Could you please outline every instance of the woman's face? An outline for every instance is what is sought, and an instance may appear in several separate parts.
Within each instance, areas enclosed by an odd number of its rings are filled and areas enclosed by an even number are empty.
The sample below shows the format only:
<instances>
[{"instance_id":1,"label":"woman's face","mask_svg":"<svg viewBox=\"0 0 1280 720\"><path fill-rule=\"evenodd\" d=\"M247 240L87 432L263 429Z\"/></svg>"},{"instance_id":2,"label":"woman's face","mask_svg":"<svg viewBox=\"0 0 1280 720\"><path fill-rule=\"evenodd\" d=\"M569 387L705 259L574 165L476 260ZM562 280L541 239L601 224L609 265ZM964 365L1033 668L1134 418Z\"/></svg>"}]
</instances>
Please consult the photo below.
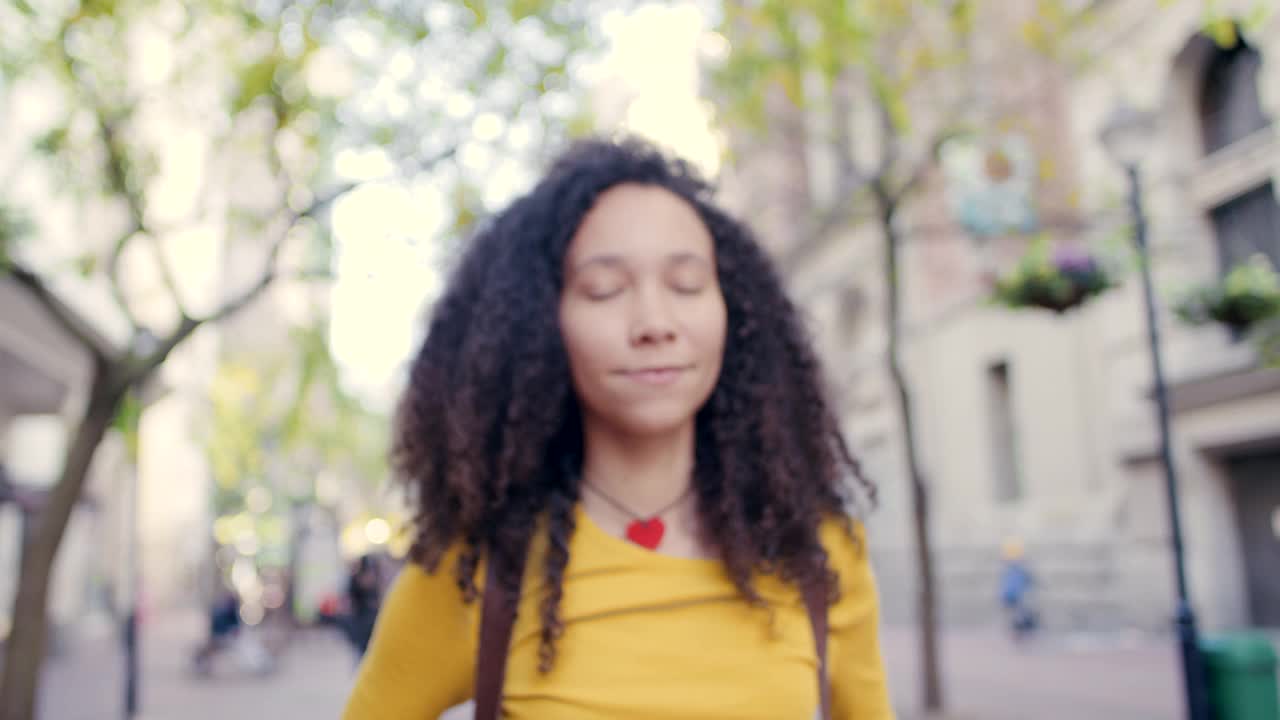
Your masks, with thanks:
<instances>
[{"instance_id":1,"label":"woman's face","mask_svg":"<svg viewBox=\"0 0 1280 720\"><path fill-rule=\"evenodd\" d=\"M559 309L560 326L570 363L574 385L586 419L625 434L652 434L675 430L688 423L712 392L720 372L728 317L718 280L712 237L693 207L672 192L652 185L622 184L605 191L587 214L572 240L564 261L564 282Z\"/></svg>"}]
</instances>

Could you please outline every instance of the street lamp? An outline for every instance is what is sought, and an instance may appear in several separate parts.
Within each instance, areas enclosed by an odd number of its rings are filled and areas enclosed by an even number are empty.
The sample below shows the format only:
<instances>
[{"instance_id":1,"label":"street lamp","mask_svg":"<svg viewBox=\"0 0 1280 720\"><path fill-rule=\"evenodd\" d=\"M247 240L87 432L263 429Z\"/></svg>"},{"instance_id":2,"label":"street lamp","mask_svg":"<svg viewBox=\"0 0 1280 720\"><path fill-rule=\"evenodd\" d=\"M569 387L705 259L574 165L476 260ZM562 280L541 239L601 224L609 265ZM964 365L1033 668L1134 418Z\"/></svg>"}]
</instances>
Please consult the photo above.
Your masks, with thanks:
<instances>
[{"instance_id":1,"label":"street lamp","mask_svg":"<svg viewBox=\"0 0 1280 720\"><path fill-rule=\"evenodd\" d=\"M1139 262L1147 327L1147 341L1152 364L1159 437L1159 451L1163 467L1170 526L1177 595L1176 624L1180 647L1188 720L1209 720L1209 711L1204 662L1198 646L1198 634L1194 613L1189 599L1179 504L1178 482L1171 444L1169 403L1163 367L1158 321L1152 283L1146 221L1142 207L1142 191L1139 165L1155 135L1157 119L1154 114L1121 103L1112 113L1101 130L1100 139L1112 159L1125 170L1128 181L1128 198Z\"/></svg>"}]
</instances>

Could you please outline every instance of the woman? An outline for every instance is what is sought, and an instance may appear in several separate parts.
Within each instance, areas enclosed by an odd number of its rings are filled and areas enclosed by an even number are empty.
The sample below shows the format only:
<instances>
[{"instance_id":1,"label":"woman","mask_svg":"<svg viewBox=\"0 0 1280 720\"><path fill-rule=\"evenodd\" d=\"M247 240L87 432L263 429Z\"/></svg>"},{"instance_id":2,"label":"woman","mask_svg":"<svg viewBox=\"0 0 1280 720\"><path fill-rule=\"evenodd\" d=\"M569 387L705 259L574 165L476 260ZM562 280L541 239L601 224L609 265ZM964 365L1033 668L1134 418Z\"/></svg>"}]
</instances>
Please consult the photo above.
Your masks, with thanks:
<instances>
[{"instance_id":1,"label":"woman","mask_svg":"<svg viewBox=\"0 0 1280 720\"><path fill-rule=\"evenodd\" d=\"M498 685L505 718L813 718L820 704L819 670L825 658L831 717L840 720L891 719L877 637L877 599L859 528L845 514L856 498L870 495L821 390L819 366L798 317L766 255L745 228L711 203L709 187L688 168L641 143L593 140L572 146L537 186L478 231L437 306L401 403L393 459L417 506L413 561L394 583L348 705L347 720L430 718ZM502 634L497 677L477 672L481 625L507 596L517 609L508 644ZM805 612L816 588L820 613Z\"/></svg>"}]
</instances>

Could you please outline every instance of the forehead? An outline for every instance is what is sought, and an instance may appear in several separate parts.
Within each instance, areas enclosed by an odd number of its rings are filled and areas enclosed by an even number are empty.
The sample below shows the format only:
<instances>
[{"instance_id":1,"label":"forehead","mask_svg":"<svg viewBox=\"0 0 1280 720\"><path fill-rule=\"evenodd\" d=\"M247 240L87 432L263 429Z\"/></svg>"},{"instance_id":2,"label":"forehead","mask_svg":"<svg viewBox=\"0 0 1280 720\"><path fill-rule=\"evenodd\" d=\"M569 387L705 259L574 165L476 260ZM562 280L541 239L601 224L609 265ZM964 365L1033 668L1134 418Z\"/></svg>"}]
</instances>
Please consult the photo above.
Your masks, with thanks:
<instances>
[{"instance_id":1,"label":"forehead","mask_svg":"<svg viewBox=\"0 0 1280 720\"><path fill-rule=\"evenodd\" d=\"M709 257L714 253L712 237L696 210L688 202L665 188L636 184L621 184L601 194L578 228L570 245L567 261L578 262L600 254L639 258L647 256L665 256L673 253L692 254Z\"/></svg>"}]
</instances>

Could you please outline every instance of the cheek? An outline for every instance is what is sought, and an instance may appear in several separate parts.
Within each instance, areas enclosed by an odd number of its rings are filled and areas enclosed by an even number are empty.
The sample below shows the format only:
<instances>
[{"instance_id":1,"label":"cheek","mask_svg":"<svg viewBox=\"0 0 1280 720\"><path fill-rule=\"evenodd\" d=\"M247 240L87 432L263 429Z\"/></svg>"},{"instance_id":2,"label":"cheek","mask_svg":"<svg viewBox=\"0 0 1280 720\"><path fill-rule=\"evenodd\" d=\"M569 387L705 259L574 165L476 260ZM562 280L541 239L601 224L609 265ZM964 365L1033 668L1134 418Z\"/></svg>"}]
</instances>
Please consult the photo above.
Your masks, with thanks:
<instances>
[{"instance_id":1,"label":"cheek","mask_svg":"<svg viewBox=\"0 0 1280 720\"><path fill-rule=\"evenodd\" d=\"M700 353L706 356L717 356L722 355L726 339L727 327L727 310L722 298L717 298L716 302L708 304L704 311L697 314L695 322L691 324L689 331Z\"/></svg>"},{"instance_id":2,"label":"cheek","mask_svg":"<svg viewBox=\"0 0 1280 720\"><path fill-rule=\"evenodd\" d=\"M571 367L576 374L596 368L607 363L609 355L609 341L605 324L592 317L591 313L572 308L562 308L560 314L560 324L562 337Z\"/></svg>"}]
</instances>

